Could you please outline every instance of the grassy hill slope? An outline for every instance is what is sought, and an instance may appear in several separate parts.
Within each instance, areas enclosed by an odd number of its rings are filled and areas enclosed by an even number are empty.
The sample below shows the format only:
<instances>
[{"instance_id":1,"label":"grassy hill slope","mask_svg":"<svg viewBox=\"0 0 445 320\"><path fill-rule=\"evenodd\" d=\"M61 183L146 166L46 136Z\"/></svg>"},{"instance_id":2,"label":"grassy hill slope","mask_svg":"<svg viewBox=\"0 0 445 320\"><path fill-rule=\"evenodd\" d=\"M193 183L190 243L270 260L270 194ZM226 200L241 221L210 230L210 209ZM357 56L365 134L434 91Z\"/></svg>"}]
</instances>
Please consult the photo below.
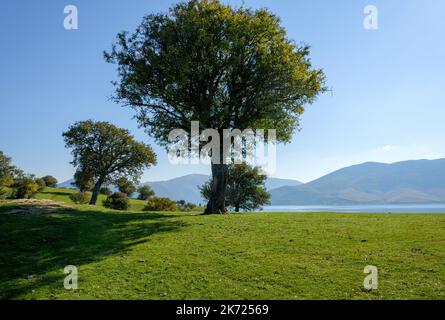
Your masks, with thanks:
<instances>
[{"instance_id":1,"label":"grassy hill slope","mask_svg":"<svg viewBox=\"0 0 445 320\"><path fill-rule=\"evenodd\" d=\"M78 191L70 189L47 188L45 191L36 195L36 199L47 199L57 201L61 201L69 204L74 205L74 204L69 197L71 193L77 193ZM130 209L133 211L142 211L147 202L148 201L133 199L129 199L130 205ZM96 207L103 209L104 208L102 204L103 200L107 197L103 195L99 195ZM88 209L89 205L85 205L83 206L79 206Z\"/></svg>"},{"instance_id":2,"label":"grassy hill slope","mask_svg":"<svg viewBox=\"0 0 445 320\"><path fill-rule=\"evenodd\" d=\"M66 202L64 206L26 212L26 204L8 201L0 203L0 298L27 299L275 299L408 299L445 299L445 215L413 215L311 213L307 214L283 213L255 213L205 216L186 213L159 214L136 211L120 212L99 207L73 206L67 201L68 191L49 191L38 196ZM372 292L363 290L363 269L367 264L379 267L379 289ZM66 291L63 286L63 268L67 265L79 266L79 290Z\"/></svg>"}]
</instances>

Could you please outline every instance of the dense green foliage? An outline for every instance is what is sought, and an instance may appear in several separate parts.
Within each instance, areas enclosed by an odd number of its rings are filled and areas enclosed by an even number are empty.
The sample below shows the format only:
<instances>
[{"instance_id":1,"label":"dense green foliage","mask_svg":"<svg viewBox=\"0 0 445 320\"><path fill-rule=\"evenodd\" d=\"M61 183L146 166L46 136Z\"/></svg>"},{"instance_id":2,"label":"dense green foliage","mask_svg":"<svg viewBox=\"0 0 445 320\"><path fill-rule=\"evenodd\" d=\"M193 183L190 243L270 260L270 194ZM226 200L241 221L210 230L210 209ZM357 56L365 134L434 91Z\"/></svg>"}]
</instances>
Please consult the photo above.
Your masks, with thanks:
<instances>
[{"instance_id":1,"label":"dense green foliage","mask_svg":"<svg viewBox=\"0 0 445 320\"><path fill-rule=\"evenodd\" d=\"M131 181L125 177L121 177L114 182L114 183L118 188L119 192L123 193L130 197L136 191L136 187L135 183Z\"/></svg>"},{"instance_id":2,"label":"dense green foliage","mask_svg":"<svg viewBox=\"0 0 445 320\"><path fill-rule=\"evenodd\" d=\"M116 192L106 198L103 202L103 206L107 208L118 210L128 210L130 207L128 196L126 193L120 192Z\"/></svg>"},{"instance_id":3,"label":"dense green foliage","mask_svg":"<svg viewBox=\"0 0 445 320\"><path fill-rule=\"evenodd\" d=\"M177 203L166 197L153 197L149 198L147 203L143 210L146 211L177 211L178 209L176 204Z\"/></svg>"},{"instance_id":4,"label":"dense green foliage","mask_svg":"<svg viewBox=\"0 0 445 320\"><path fill-rule=\"evenodd\" d=\"M59 202L65 202L71 205L76 204L70 199L70 195L78 193L78 190L68 189L52 188L48 188L41 193L36 194L35 197L37 199L47 199ZM129 203L133 211L142 211L146 204L146 201L135 199L130 198ZM106 200L107 196L99 194L97 203L95 207L99 210L104 209L103 205L103 201ZM91 198L91 192L85 192L88 200ZM81 205L80 207L87 209L90 206L85 206Z\"/></svg>"},{"instance_id":5,"label":"dense green foliage","mask_svg":"<svg viewBox=\"0 0 445 320\"><path fill-rule=\"evenodd\" d=\"M122 212L105 209L100 206L77 206L39 215L8 214L19 207L13 202L0 202L0 297L4 299L326 299L445 299L445 239L445 215L398 214L274 213L252 213L225 215L199 215L169 212L165 214L136 211ZM69 264L79 267L79 289L74 291L63 289L63 267ZM379 289L369 292L363 289L364 269L365 265L376 265L379 270ZM71 203L67 196L71 190L50 189L36 198L50 198Z\"/></svg>"},{"instance_id":6,"label":"dense green foliage","mask_svg":"<svg viewBox=\"0 0 445 320\"><path fill-rule=\"evenodd\" d=\"M78 168L75 173L74 176L74 182L71 184L75 187L78 188L80 192L85 192L90 191L93 189L94 185L93 175L87 172L88 171L82 168Z\"/></svg>"},{"instance_id":7,"label":"dense green foliage","mask_svg":"<svg viewBox=\"0 0 445 320\"><path fill-rule=\"evenodd\" d=\"M50 175L48 175L41 178L44 180L45 184L46 187L55 188L57 187L58 181L56 178Z\"/></svg>"},{"instance_id":8,"label":"dense green foliage","mask_svg":"<svg viewBox=\"0 0 445 320\"><path fill-rule=\"evenodd\" d=\"M140 200L147 200L151 197L155 195L155 193L150 186L146 185L145 185L138 187L137 192L139 193L138 198Z\"/></svg>"},{"instance_id":9,"label":"dense green foliage","mask_svg":"<svg viewBox=\"0 0 445 320\"><path fill-rule=\"evenodd\" d=\"M13 198L17 199L32 198L36 193L45 190L46 185L43 179L36 179L34 175L26 174L18 168L12 165L12 161L10 157L7 157L0 149L0 199Z\"/></svg>"},{"instance_id":10,"label":"dense green foliage","mask_svg":"<svg viewBox=\"0 0 445 320\"><path fill-rule=\"evenodd\" d=\"M213 0L204 1L192 0L174 5L168 14L155 14L146 16L133 34L119 33L117 42L105 56L107 61L118 64L118 79L115 98L118 103L133 107L138 112L136 116L141 126L163 146L170 145L169 134L173 127L189 131L191 121L199 121L201 129L212 128L222 133L222 129L277 129L277 141L289 142L299 123L299 117L303 113L305 105L312 103L321 92L325 91L323 71L312 68L308 46L297 46L287 35L278 18L266 9L252 10L241 7L237 9ZM212 168L214 183L208 210L210 214L225 210L224 195L227 170Z\"/></svg>"},{"instance_id":11,"label":"dense green foliage","mask_svg":"<svg viewBox=\"0 0 445 320\"><path fill-rule=\"evenodd\" d=\"M37 178L36 180L35 178L35 183L39 186L38 188L38 192L40 192L44 191L47 186L45 180L42 178Z\"/></svg>"},{"instance_id":12,"label":"dense green foliage","mask_svg":"<svg viewBox=\"0 0 445 320\"><path fill-rule=\"evenodd\" d=\"M131 179L137 181L145 169L156 163L156 156L152 150L148 145L135 141L128 130L119 128L107 122L95 122L91 120L77 122L71 126L68 131L63 133L66 147L72 149L73 160L71 163L78 168L78 172L81 172L94 181L94 185L90 204L96 204L100 189L104 183L115 181L123 176Z\"/></svg>"},{"instance_id":13,"label":"dense green foliage","mask_svg":"<svg viewBox=\"0 0 445 320\"><path fill-rule=\"evenodd\" d=\"M81 192L75 193L70 194L69 197L74 203L79 204L86 204L88 203L90 199L90 195L86 192L82 191Z\"/></svg>"},{"instance_id":14,"label":"dense green foliage","mask_svg":"<svg viewBox=\"0 0 445 320\"><path fill-rule=\"evenodd\" d=\"M34 197L34 195L38 192L41 187L39 185L33 177L28 175L24 175L14 179L14 182L11 187L13 189L12 196L13 198L20 199L28 199Z\"/></svg>"},{"instance_id":15,"label":"dense green foliage","mask_svg":"<svg viewBox=\"0 0 445 320\"><path fill-rule=\"evenodd\" d=\"M100 190L100 194L103 195L109 196L113 194L113 192L110 188L106 187L102 187Z\"/></svg>"},{"instance_id":16,"label":"dense green foliage","mask_svg":"<svg viewBox=\"0 0 445 320\"><path fill-rule=\"evenodd\" d=\"M228 166L228 178L226 194L226 204L237 212L241 209L245 211L252 211L260 209L264 205L269 204L270 196L266 189L265 184L268 176L261 174L259 167L252 167L244 163L241 164L232 164ZM201 187L201 193L203 197L208 200L210 198L212 185L212 180L210 180Z\"/></svg>"}]
</instances>

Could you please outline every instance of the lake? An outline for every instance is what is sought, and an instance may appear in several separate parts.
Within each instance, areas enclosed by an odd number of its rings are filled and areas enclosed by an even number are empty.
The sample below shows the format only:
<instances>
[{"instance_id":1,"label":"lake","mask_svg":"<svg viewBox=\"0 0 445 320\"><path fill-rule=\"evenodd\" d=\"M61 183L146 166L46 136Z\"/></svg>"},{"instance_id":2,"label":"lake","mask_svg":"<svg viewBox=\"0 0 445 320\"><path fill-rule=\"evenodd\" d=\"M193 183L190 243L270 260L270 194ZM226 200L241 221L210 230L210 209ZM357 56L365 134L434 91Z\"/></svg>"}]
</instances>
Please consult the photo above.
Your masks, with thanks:
<instances>
[{"instance_id":1,"label":"lake","mask_svg":"<svg viewBox=\"0 0 445 320\"><path fill-rule=\"evenodd\" d=\"M263 209L264 212L336 212L351 213L355 212L362 213L445 213L445 204L409 204L405 205L347 205L337 206L333 205L305 206L292 205L272 206L265 206Z\"/></svg>"}]
</instances>

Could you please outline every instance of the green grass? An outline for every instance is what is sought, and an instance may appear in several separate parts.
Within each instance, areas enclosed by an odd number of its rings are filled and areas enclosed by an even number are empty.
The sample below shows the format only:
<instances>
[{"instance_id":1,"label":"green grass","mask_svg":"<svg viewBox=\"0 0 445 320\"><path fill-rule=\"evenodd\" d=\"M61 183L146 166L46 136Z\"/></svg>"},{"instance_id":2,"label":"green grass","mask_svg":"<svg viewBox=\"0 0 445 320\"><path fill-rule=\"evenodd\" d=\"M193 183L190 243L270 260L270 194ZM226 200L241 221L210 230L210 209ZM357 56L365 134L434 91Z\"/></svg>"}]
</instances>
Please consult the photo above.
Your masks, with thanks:
<instances>
[{"instance_id":1,"label":"green grass","mask_svg":"<svg viewBox=\"0 0 445 320\"><path fill-rule=\"evenodd\" d=\"M47 188L46 190L36 196L37 199L48 199L56 201L60 201L75 205L70 199L69 195L73 193L77 193L79 191L68 189L63 189ZM142 211L147 202L147 201L140 200L134 199L130 199L130 209L133 211ZM97 207L104 208L102 202L106 199L106 195L99 195L97 203ZM89 206L84 206L87 207Z\"/></svg>"},{"instance_id":2,"label":"green grass","mask_svg":"<svg viewBox=\"0 0 445 320\"><path fill-rule=\"evenodd\" d=\"M445 215L395 214L279 213L255 213L207 216L185 213L158 214L141 212L136 210L125 212L109 210L102 207L75 206L75 210L62 208L56 213L37 215L9 214L18 204L11 202L0 202L0 297L7 299L424 299L445 299ZM379 270L379 289L371 292L363 290L363 270L366 265L376 265ZM79 266L79 289L74 292L63 288L63 268L67 265ZM50 190L38 197L68 202L68 190Z\"/></svg>"}]
</instances>

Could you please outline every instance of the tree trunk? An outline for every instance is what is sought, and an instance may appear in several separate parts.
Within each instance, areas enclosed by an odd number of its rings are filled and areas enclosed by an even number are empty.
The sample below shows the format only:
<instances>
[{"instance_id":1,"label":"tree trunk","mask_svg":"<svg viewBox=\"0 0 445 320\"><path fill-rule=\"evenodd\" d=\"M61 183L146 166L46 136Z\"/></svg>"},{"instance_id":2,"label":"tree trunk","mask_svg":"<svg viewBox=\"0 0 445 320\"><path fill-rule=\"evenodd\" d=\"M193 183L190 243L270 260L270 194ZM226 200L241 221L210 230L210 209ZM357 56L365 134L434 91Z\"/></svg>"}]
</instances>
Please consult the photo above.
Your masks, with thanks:
<instances>
[{"instance_id":1,"label":"tree trunk","mask_svg":"<svg viewBox=\"0 0 445 320\"><path fill-rule=\"evenodd\" d=\"M103 183L103 180L101 179L99 179L95 185L92 191L92 195L91 200L90 199L89 205L95 205L97 201L100 190Z\"/></svg>"},{"instance_id":2,"label":"tree trunk","mask_svg":"<svg viewBox=\"0 0 445 320\"><path fill-rule=\"evenodd\" d=\"M235 212L239 212L240 210L240 206L238 203L235 207Z\"/></svg>"},{"instance_id":3,"label":"tree trunk","mask_svg":"<svg viewBox=\"0 0 445 320\"><path fill-rule=\"evenodd\" d=\"M225 200L226 196L226 190L228 174L228 168L227 164L211 164L212 172L212 190L210 199L205 210L205 214L221 214L226 212Z\"/></svg>"}]
</instances>

